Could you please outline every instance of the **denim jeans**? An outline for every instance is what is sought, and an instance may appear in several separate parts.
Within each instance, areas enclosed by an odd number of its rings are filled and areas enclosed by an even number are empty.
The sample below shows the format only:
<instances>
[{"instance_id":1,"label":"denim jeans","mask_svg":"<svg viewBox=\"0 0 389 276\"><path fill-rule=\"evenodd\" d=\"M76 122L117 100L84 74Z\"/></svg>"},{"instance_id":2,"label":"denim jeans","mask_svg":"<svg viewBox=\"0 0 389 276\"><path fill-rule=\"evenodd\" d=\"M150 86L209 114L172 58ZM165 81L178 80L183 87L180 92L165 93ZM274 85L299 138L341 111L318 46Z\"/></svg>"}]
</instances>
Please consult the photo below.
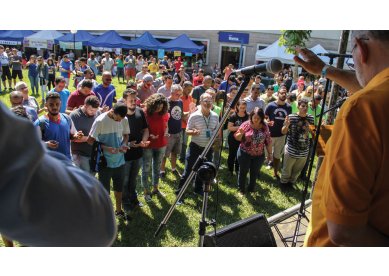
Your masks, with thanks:
<instances>
[{"instance_id":1,"label":"denim jeans","mask_svg":"<svg viewBox=\"0 0 389 276\"><path fill-rule=\"evenodd\" d=\"M190 174L192 170L191 170L199 156L203 152L204 148L199 146L191 141L186 156L185 163L185 167L184 171L180 180L179 186L176 192L177 194L179 191L185 183ZM201 179L200 181L196 176L195 183L195 192L199 193L203 191ZM213 153L211 148L206 157L207 161L211 161Z\"/></svg>"},{"instance_id":2,"label":"denim jeans","mask_svg":"<svg viewBox=\"0 0 389 276\"><path fill-rule=\"evenodd\" d=\"M39 94L39 78L38 76L34 77L32 76L28 76L28 79L29 77L32 93L32 94ZM36 90L36 93L35 92Z\"/></svg>"},{"instance_id":3,"label":"denim jeans","mask_svg":"<svg viewBox=\"0 0 389 276\"><path fill-rule=\"evenodd\" d=\"M184 160L185 160L186 153L188 141L188 135L186 133L186 129L182 129L182 146L181 150L180 157L179 159L183 161Z\"/></svg>"},{"instance_id":4,"label":"denim jeans","mask_svg":"<svg viewBox=\"0 0 389 276\"><path fill-rule=\"evenodd\" d=\"M76 166L85 171L89 173L91 173L90 162L90 157L83 156L76 153L72 153L72 156L73 162Z\"/></svg>"},{"instance_id":5,"label":"denim jeans","mask_svg":"<svg viewBox=\"0 0 389 276\"><path fill-rule=\"evenodd\" d=\"M161 147L163 148L149 149L144 149L143 152L142 176L142 184L143 188L149 191L150 191L151 184L149 178L151 169L152 169L152 173L151 177L153 186L158 185L159 181L159 174L162 160L164 156L166 147Z\"/></svg>"},{"instance_id":6,"label":"denim jeans","mask_svg":"<svg viewBox=\"0 0 389 276\"><path fill-rule=\"evenodd\" d=\"M228 169L232 174L235 166L235 170L238 174L239 168L239 163L237 159L237 153L240 143L239 141L235 140L235 138L229 135L228 137L229 151L228 160L227 158Z\"/></svg>"},{"instance_id":7,"label":"denim jeans","mask_svg":"<svg viewBox=\"0 0 389 276\"><path fill-rule=\"evenodd\" d=\"M122 192L123 186L124 175L124 171L125 165L115 168L104 167L99 173L99 179L102 184L109 194L110 192L110 182L112 178L113 184L113 190L116 192Z\"/></svg>"},{"instance_id":8,"label":"denim jeans","mask_svg":"<svg viewBox=\"0 0 389 276\"><path fill-rule=\"evenodd\" d=\"M131 205L137 200L136 186L138 178L138 172L139 174L142 159L140 157L139 159L128 161L126 161L125 166L124 181L123 185L122 202L125 212L131 209Z\"/></svg>"},{"instance_id":9,"label":"denim jeans","mask_svg":"<svg viewBox=\"0 0 389 276\"><path fill-rule=\"evenodd\" d=\"M248 191L254 191L255 186L257 177L261 167L262 167L265 158L263 154L260 156L254 156L250 155L239 148L237 153L237 157L239 164L238 185L241 192L246 192L245 186L246 188L247 173L250 172L250 179L248 187Z\"/></svg>"}]
</instances>

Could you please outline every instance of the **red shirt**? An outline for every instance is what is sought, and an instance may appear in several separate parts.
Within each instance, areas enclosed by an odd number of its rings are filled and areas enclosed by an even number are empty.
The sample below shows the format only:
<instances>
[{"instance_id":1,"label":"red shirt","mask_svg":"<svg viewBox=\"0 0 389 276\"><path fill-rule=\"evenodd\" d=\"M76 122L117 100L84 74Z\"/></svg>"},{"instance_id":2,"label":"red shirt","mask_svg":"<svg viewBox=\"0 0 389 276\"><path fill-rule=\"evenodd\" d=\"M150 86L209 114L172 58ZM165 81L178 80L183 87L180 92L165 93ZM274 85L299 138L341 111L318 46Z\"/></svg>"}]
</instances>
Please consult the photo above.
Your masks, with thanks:
<instances>
[{"instance_id":1,"label":"red shirt","mask_svg":"<svg viewBox=\"0 0 389 276\"><path fill-rule=\"evenodd\" d=\"M178 72L182 64L181 61L177 61L175 62L174 63L174 67L175 65L176 72Z\"/></svg>"},{"instance_id":2,"label":"red shirt","mask_svg":"<svg viewBox=\"0 0 389 276\"><path fill-rule=\"evenodd\" d=\"M158 136L158 138L157 139L153 139L149 138L150 144L148 148L161 148L167 145L167 138L165 135L169 118L169 113L163 114L165 115L161 115L158 113L154 113L151 115L148 114L146 110L144 110L145 112L146 122L147 120L150 135Z\"/></svg>"},{"instance_id":3,"label":"red shirt","mask_svg":"<svg viewBox=\"0 0 389 276\"><path fill-rule=\"evenodd\" d=\"M200 85L204 84L203 83L203 77L201 77L197 76L193 78L193 85L194 87Z\"/></svg>"},{"instance_id":4,"label":"red shirt","mask_svg":"<svg viewBox=\"0 0 389 276\"><path fill-rule=\"evenodd\" d=\"M95 93L91 91L90 94L86 95L82 94L79 90L75 90L77 91L72 92L68 99L67 106L73 109L77 108L80 106L84 105L84 102L87 97L93 95L95 95Z\"/></svg>"}]
</instances>

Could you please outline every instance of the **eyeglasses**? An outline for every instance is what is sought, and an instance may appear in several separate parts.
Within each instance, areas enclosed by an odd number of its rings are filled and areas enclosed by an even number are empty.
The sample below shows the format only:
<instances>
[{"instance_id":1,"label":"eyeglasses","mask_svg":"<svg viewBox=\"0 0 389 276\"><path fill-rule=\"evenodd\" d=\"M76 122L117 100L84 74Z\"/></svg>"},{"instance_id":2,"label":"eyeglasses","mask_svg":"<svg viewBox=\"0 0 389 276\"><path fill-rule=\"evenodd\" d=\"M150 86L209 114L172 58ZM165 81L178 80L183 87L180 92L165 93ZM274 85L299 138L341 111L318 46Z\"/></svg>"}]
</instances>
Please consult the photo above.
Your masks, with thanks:
<instances>
[{"instance_id":1,"label":"eyeglasses","mask_svg":"<svg viewBox=\"0 0 389 276\"><path fill-rule=\"evenodd\" d=\"M112 79L110 77L109 79L107 78L103 80L108 81L112 81Z\"/></svg>"},{"instance_id":2,"label":"eyeglasses","mask_svg":"<svg viewBox=\"0 0 389 276\"><path fill-rule=\"evenodd\" d=\"M200 102L207 103L213 103L213 100L203 100Z\"/></svg>"},{"instance_id":3,"label":"eyeglasses","mask_svg":"<svg viewBox=\"0 0 389 276\"><path fill-rule=\"evenodd\" d=\"M361 37L363 38L355 38L355 40L362 40L366 41L371 40L369 38L365 38ZM353 54L353 52L357 46L357 43L355 43L351 51L351 54Z\"/></svg>"},{"instance_id":4,"label":"eyeglasses","mask_svg":"<svg viewBox=\"0 0 389 276\"><path fill-rule=\"evenodd\" d=\"M29 88L26 86L22 87L20 87L21 90Z\"/></svg>"}]
</instances>

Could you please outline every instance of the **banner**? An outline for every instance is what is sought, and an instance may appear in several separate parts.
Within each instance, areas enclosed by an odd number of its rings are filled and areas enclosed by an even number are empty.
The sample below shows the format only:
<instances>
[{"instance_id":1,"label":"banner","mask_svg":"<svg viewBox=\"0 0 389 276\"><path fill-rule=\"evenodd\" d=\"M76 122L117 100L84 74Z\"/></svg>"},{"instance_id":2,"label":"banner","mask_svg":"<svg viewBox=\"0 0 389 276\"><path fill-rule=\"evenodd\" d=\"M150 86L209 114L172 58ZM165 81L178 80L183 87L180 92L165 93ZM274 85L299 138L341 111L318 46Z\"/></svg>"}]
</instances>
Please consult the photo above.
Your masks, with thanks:
<instances>
[{"instance_id":1,"label":"banner","mask_svg":"<svg viewBox=\"0 0 389 276\"><path fill-rule=\"evenodd\" d=\"M165 55L165 50L163 49L158 49L158 59L163 59Z\"/></svg>"},{"instance_id":2,"label":"banner","mask_svg":"<svg viewBox=\"0 0 389 276\"><path fill-rule=\"evenodd\" d=\"M185 56L188 57L192 57L192 55L194 54L190 53L185 52Z\"/></svg>"},{"instance_id":3,"label":"banner","mask_svg":"<svg viewBox=\"0 0 389 276\"><path fill-rule=\"evenodd\" d=\"M121 51L121 48L112 48L96 47L92 46L91 48L93 51L108 52L112 52L119 53L120 55Z\"/></svg>"},{"instance_id":4,"label":"banner","mask_svg":"<svg viewBox=\"0 0 389 276\"><path fill-rule=\"evenodd\" d=\"M25 47L35 48L40 49L47 49L52 50L54 42L51 40L32 39L25 39L23 43Z\"/></svg>"},{"instance_id":5,"label":"banner","mask_svg":"<svg viewBox=\"0 0 389 276\"><path fill-rule=\"evenodd\" d=\"M70 49L74 49L74 42L60 42L62 41L59 42L60 48L61 48L65 50ZM75 46L76 50L82 50L82 42L75 42Z\"/></svg>"},{"instance_id":6,"label":"banner","mask_svg":"<svg viewBox=\"0 0 389 276\"><path fill-rule=\"evenodd\" d=\"M174 57L180 57L181 55L181 51L174 51Z\"/></svg>"},{"instance_id":7,"label":"banner","mask_svg":"<svg viewBox=\"0 0 389 276\"><path fill-rule=\"evenodd\" d=\"M12 41L0 40L0 44L5 45L21 45L21 42L19 41Z\"/></svg>"}]
</instances>

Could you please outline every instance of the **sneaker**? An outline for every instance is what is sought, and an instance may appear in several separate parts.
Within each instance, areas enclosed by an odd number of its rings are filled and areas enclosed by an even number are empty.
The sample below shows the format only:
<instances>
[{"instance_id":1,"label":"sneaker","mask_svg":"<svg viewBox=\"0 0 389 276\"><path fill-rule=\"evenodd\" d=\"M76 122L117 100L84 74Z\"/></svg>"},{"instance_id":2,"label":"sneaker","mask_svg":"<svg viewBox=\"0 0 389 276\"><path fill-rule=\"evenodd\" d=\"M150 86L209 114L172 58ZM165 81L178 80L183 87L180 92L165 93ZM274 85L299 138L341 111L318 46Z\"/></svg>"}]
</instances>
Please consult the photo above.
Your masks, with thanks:
<instances>
[{"instance_id":1,"label":"sneaker","mask_svg":"<svg viewBox=\"0 0 389 276\"><path fill-rule=\"evenodd\" d=\"M173 175L177 176L177 177L181 178L181 174L179 173L177 169L173 170L172 171Z\"/></svg>"},{"instance_id":2,"label":"sneaker","mask_svg":"<svg viewBox=\"0 0 389 276\"><path fill-rule=\"evenodd\" d=\"M159 190L154 190L153 192L152 190L152 195L157 195L158 197L158 195L162 197L163 197L167 196Z\"/></svg>"},{"instance_id":3,"label":"sneaker","mask_svg":"<svg viewBox=\"0 0 389 276\"><path fill-rule=\"evenodd\" d=\"M160 172L160 178L163 179L166 177L166 173L164 172Z\"/></svg>"},{"instance_id":4,"label":"sneaker","mask_svg":"<svg viewBox=\"0 0 389 276\"><path fill-rule=\"evenodd\" d=\"M180 206L184 204L184 200L182 198L181 200L177 201L176 206Z\"/></svg>"},{"instance_id":5,"label":"sneaker","mask_svg":"<svg viewBox=\"0 0 389 276\"><path fill-rule=\"evenodd\" d=\"M150 202L152 199L150 194L146 194L145 196L144 194L144 198L146 202Z\"/></svg>"},{"instance_id":6,"label":"sneaker","mask_svg":"<svg viewBox=\"0 0 389 276\"><path fill-rule=\"evenodd\" d=\"M122 219L126 217L125 213L121 210L122 211L115 211L115 215L118 219Z\"/></svg>"}]
</instances>

